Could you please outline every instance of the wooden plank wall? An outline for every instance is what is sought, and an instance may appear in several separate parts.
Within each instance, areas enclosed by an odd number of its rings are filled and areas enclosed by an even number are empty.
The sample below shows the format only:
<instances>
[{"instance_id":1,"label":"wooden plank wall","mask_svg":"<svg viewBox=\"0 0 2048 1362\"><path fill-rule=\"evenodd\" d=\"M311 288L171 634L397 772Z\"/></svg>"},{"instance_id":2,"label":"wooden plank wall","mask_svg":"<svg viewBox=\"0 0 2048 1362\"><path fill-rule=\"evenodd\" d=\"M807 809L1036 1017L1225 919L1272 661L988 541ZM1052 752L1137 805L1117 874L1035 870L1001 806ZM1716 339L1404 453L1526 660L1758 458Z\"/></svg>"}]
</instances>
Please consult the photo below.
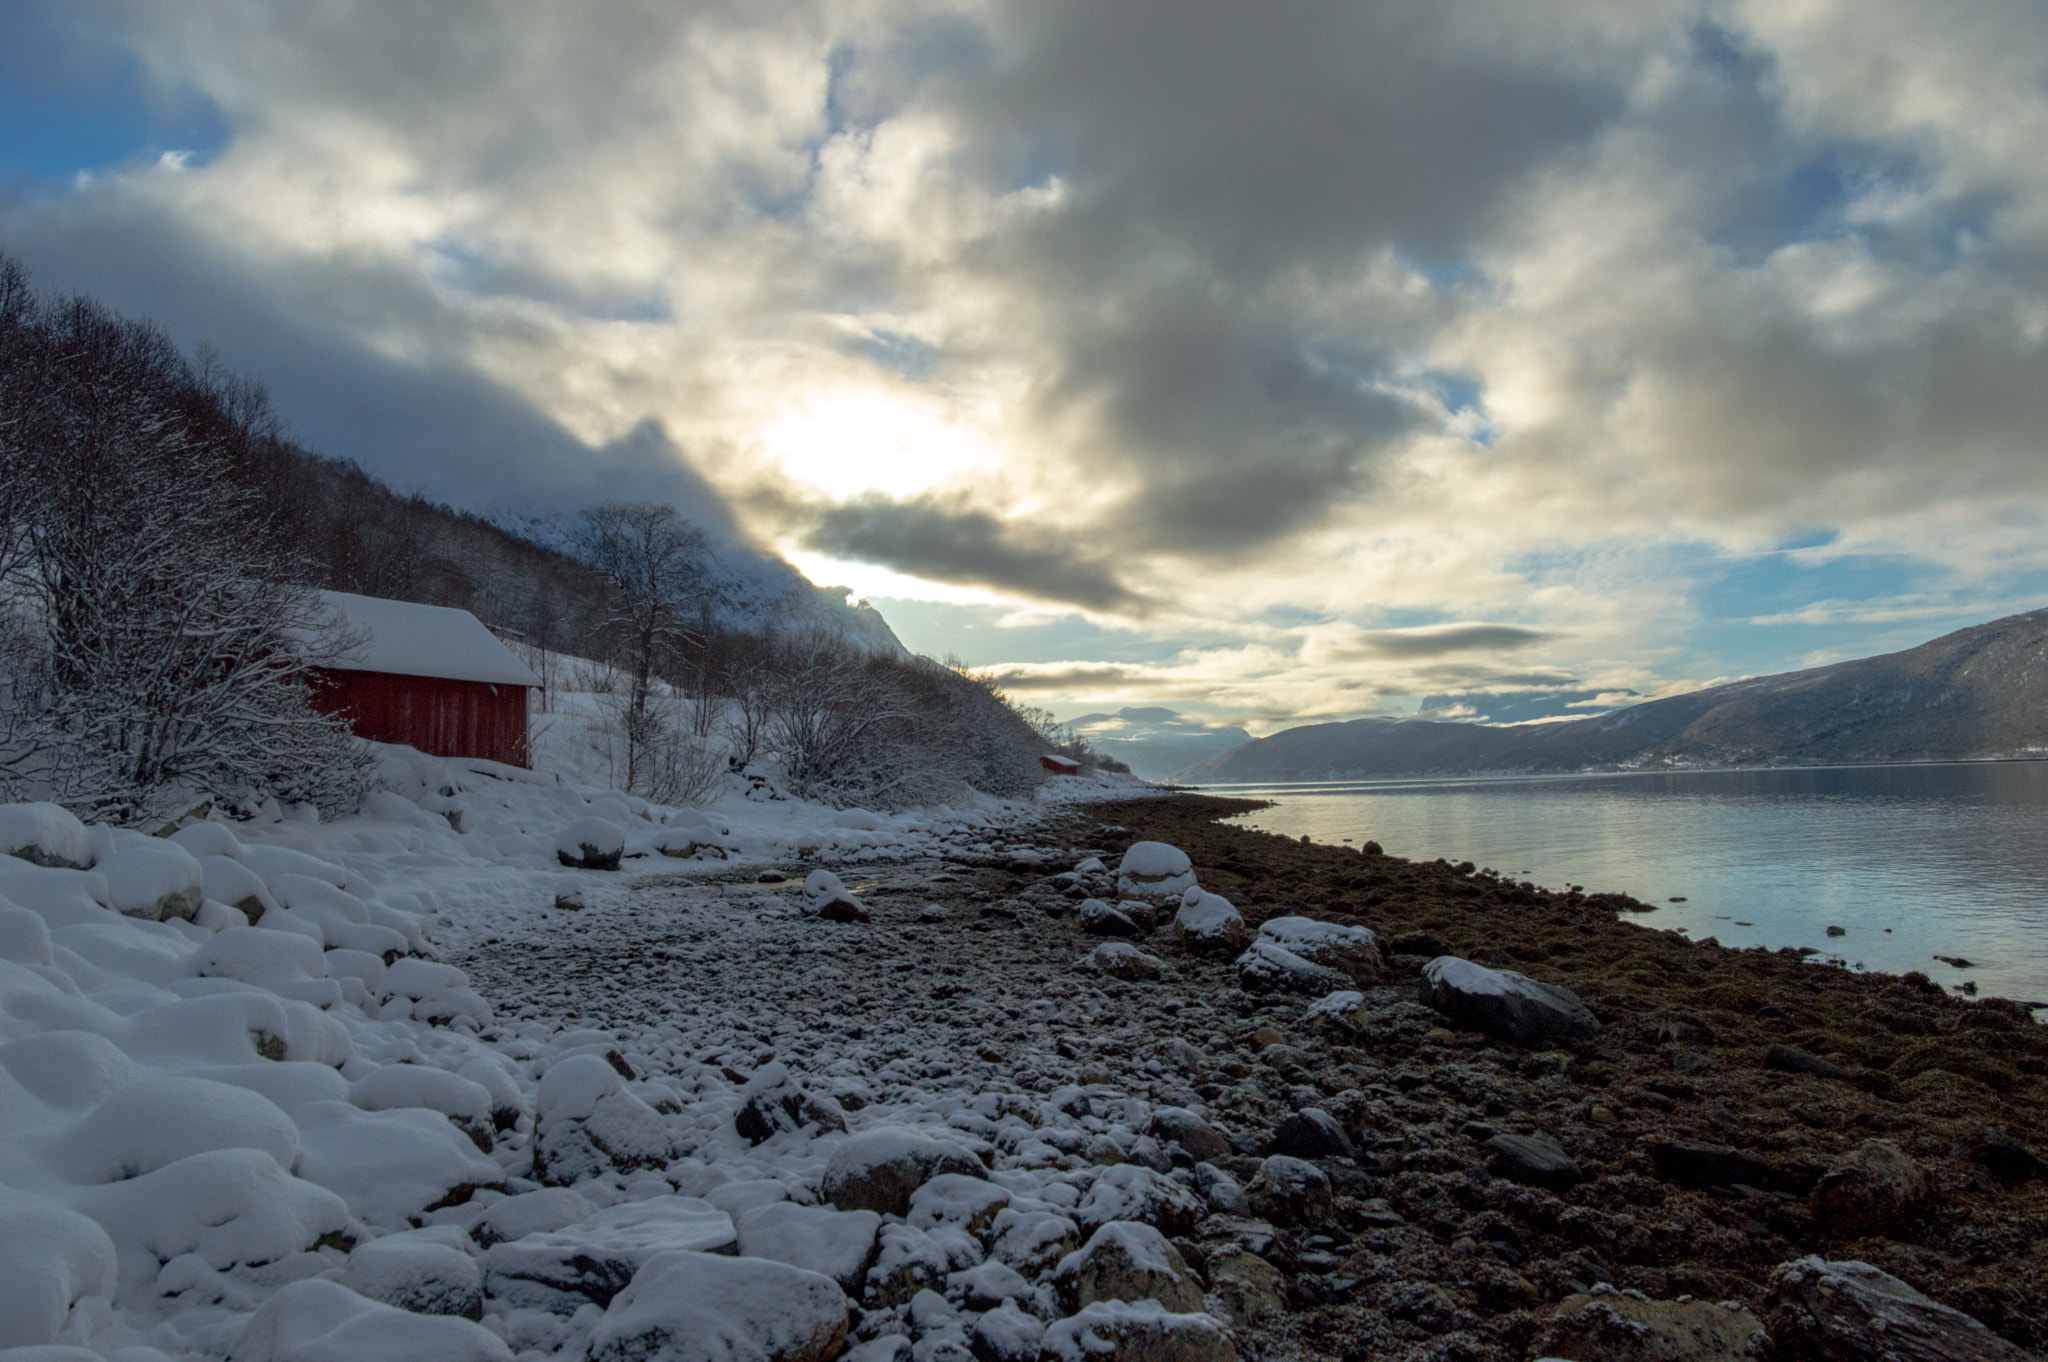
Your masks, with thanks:
<instances>
[{"instance_id":1,"label":"wooden plank wall","mask_svg":"<svg viewBox=\"0 0 2048 1362\"><path fill-rule=\"evenodd\" d=\"M322 712L346 717L357 734L376 741L405 744L436 756L481 758L524 767L528 765L526 687L365 671L320 669L315 672L314 703Z\"/></svg>"}]
</instances>

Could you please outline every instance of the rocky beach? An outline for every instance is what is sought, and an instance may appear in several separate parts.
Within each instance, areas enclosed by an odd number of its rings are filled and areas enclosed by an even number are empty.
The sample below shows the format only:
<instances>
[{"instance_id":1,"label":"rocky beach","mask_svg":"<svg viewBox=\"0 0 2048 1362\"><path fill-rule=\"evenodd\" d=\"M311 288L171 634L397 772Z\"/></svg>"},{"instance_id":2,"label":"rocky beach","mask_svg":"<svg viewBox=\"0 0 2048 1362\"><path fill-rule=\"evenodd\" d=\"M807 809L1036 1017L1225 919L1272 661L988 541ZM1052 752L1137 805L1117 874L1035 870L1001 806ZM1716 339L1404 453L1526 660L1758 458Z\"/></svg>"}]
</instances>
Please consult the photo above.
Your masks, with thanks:
<instances>
[{"instance_id":1,"label":"rocky beach","mask_svg":"<svg viewBox=\"0 0 2048 1362\"><path fill-rule=\"evenodd\" d=\"M857 1357L1054 1356L1085 1314L1122 1357L1423 1358L2024 1357L2048 1344L2048 1033L2012 1002L1952 997L1921 976L1857 975L1789 952L1737 951L1656 929L1648 906L1610 894L1546 890L1479 870L1252 832L1217 821L1245 803L1184 795L1050 810L1037 826L967 851L836 870L799 888L806 867L618 882L591 891L587 907L472 936L450 958L497 1007L502 1049L560 1047L578 1026L653 1107L696 1115L696 1155L667 1163L664 1188L732 1210L745 1254L752 1201L807 1200L879 1216L844 1275ZM805 1141L939 1115L946 1137L987 1165L968 1178L926 1165L877 1191ZM575 1312L557 1311L507 1338L514 1350L569 1348ZM1144 1297L1222 1322L1182 1332L1111 1305ZM1122 863L1142 843L1180 849L1187 865Z\"/></svg>"}]
</instances>

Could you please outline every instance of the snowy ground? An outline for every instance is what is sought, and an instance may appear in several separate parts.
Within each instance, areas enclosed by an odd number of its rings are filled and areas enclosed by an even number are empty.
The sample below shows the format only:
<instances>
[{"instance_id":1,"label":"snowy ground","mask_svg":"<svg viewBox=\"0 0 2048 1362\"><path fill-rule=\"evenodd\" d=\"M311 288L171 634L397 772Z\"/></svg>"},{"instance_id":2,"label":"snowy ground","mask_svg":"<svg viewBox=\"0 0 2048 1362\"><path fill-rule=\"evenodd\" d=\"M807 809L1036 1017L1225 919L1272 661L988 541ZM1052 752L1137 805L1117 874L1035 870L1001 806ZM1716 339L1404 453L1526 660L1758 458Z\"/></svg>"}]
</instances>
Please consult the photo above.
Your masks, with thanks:
<instances>
[{"instance_id":1,"label":"snowy ground","mask_svg":"<svg viewBox=\"0 0 2048 1362\"><path fill-rule=\"evenodd\" d=\"M387 749L386 785L359 816L329 824L277 807L233 824L212 815L164 838L77 823L49 805L0 808L0 943L0 1355L59 1359L682 1357L722 1333L742 1356L831 1356L848 1319L882 1352L916 1332L921 1356L967 1347L970 1305L1001 1308L983 1333L1035 1355L1044 1322L1077 1312L1048 1275L1077 1227L1143 1187L1092 1194L1088 1140L1134 1141L1148 1103L1032 1092L1033 1062L1094 1007L1040 914L931 925L871 876L876 867L945 858L1030 863L1029 828L1048 806L1109 792L1096 781L1052 780L1035 806L991 801L894 816L800 804L741 780L710 810L670 809L547 775ZM877 920L843 927L812 916L795 884L720 884L773 864L838 866ZM960 941L1004 944L1032 961L997 998L948 998L972 959L917 961L954 933ZM816 1209L881 1197L846 1169L955 1169L950 1195L873 1211ZM1047 1346L1081 1348L1081 1334L1183 1327L1106 1303L1080 1311ZM621 871L563 870L556 843L577 828L624 853ZM734 1124L752 1097L756 1144Z\"/></svg>"}]
</instances>

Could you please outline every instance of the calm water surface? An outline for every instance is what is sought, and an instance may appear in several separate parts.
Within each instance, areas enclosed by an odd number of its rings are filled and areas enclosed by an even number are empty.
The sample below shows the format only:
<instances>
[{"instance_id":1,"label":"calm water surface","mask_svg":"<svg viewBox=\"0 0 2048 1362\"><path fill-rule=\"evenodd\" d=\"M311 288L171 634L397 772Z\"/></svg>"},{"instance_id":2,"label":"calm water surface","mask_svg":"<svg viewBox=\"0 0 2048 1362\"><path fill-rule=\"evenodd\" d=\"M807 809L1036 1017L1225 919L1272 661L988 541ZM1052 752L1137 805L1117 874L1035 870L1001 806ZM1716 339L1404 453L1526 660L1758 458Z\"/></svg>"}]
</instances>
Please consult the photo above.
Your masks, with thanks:
<instances>
[{"instance_id":1,"label":"calm water surface","mask_svg":"<svg viewBox=\"0 0 2048 1362\"><path fill-rule=\"evenodd\" d=\"M1208 786L1207 792L1273 800L1276 806L1232 821L1269 831L1327 842L1378 840L1389 854L1421 860L1467 860L1553 889L1576 883L1591 891L1623 891L1660 908L1634 921L1736 946L1812 946L1854 968L1899 972L1917 968L1949 986L1973 979L1983 993L2048 1002L2048 761L1562 777ZM1967 958L1975 967L1964 970L1932 959L1937 954Z\"/></svg>"}]
</instances>

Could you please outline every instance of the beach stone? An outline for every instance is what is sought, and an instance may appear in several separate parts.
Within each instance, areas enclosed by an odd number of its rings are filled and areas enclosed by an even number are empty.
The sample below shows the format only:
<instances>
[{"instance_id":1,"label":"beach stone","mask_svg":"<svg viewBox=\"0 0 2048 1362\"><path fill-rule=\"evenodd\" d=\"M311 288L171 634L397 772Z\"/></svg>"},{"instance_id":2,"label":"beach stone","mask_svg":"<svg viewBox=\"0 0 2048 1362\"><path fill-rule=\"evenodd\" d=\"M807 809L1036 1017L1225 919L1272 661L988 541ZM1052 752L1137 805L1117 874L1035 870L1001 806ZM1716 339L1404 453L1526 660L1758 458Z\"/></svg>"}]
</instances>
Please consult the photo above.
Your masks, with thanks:
<instances>
[{"instance_id":1,"label":"beach stone","mask_svg":"<svg viewBox=\"0 0 2048 1362\"><path fill-rule=\"evenodd\" d=\"M1080 904L1078 916L1081 929L1089 934L1118 937L1133 937L1142 934L1142 930L1136 921L1126 913L1098 899L1088 898Z\"/></svg>"},{"instance_id":2,"label":"beach stone","mask_svg":"<svg viewBox=\"0 0 2048 1362\"><path fill-rule=\"evenodd\" d=\"M1050 1279L1064 1310L1070 1314L1098 1300L1132 1301L1153 1299L1177 1314L1201 1309L1202 1293L1182 1256L1164 1236L1148 1225L1118 1221L1100 1226L1083 1247L1063 1257Z\"/></svg>"},{"instance_id":3,"label":"beach stone","mask_svg":"<svg viewBox=\"0 0 2048 1362\"><path fill-rule=\"evenodd\" d=\"M879 1309L906 1304L920 1293L943 1285L952 1263L944 1247L924 1231L903 1224L889 1223L882 1225L873 1261L867 1272L863 1301Z\"/></svg>"},{"instance_id":4,"label":"beach stone","mask_svg":"<svg viewBox=\"0 0 2048 1362\"><path fill-rule=\"evenodd\" d=\"M840 1211L780 1201L754 1207L740 1214L736 1227L738 1251L743 1256L773 1260L832 1278L846 1293L858 1295L877 1254L881 1217L872 1211Z\"/></svg>"},{"instance_id":5,"label":"beach stone","mask_svg":"<svg viewBox=\"0 0 2048 1362\"><path fill-rule=\"evenodd\" d=\"M1823 1233L1837 1239L1852 1239L1887 1233L1905 1224L1924 1208L1931 1190L1927 1174L1892 1141L1867 1138L1840 1163L1822 1176L1811 1194L1813 1214Z\"/></svg>"},{"instance_id":6,"label":"beach stone","mask_svg":"<svg viewBox=\"0 0 2048 1362\"><path fill-rule=\"evenodd\" d=\"M1299 1025L1306 1030L1317 1031L1338 1040L1348 1042L1364 1034L1368 1028L1365 994L1355 990L1343 989L1327 994L1302 1012Z\"/></svg>"},{"instance_id":7,"label":"beach stone","mask_svg":"<svg viewBox=\"0 0 2048 1362\"><path fill-rule=\"evenodd\" d=\"M1779 1044L1772 1044L1767 1049L1763 1067L1770 1070L1807 1075L1839 1081L1846 1080L1849 1075L1842 1067L1819 1056Z\"/></svg>"},{"instance_id":8,"label":"beach stone","mask_svg":"<svg viewBox=\"0 0 2048 1362\"><path fill-rule=\"evenodd\" d=\"M1313 1164L1297 1158L1276 1154L1265 1159L1258 1174L1246 1190L1247 1200L1254 1214L1277 1225L1303 1225L1323 1222L1329 1218L1334 1203L1329 1177Z\"/></svg>"},{"instance_id":9,"label":"beach stone","mask_svg":"<svg viewBox=\"0 0 2048 1362\"><path fill-rule=\"evenodd\" d=\"M1608 1289L1595 1294L1570 1295L1557 1304L1539 1335L1536 1347L1545 1356L1603 1362L1749 1362L1764 1330L1756 1314L1734 1302L1648 1300Z\"/></svg>"},{"instance_id":10,"label":"beach stone","mask_svg":"<svg viewBox=\"0 0 2048 1362\"><path fill-rule=\"evenodd\" d=\"M1036 1277L1054 1266L1079 1244L1079 1230L1073 1220L1052 1211L1007 1207L998 1213L991 1227L990 1253L992 1257L1028 1277Z\"/></svg>"},{"instance_id":11,"label":"beach stone","mask_svg":"<svg viewBox=\"0 0 2048 1362\"><path fill-rule=\"evenodd\" d=\"M536 1191L506 1197L492 1203L469 1230L471 1238L483 1249L505 1240L519 1239L528 1234L549 1232L586 1219L596 1212L597 1207L580 1194L568 1188L544 1188Z\"/></svg>"},{"instance_id":12,"label":"beach stone","mask_svg":"<svg viewBox=\"0 0 2048 1362\"><path fill-rule=\"evenodd\" d=\"M1208 1162L1197 1163L1193 1171L1198 1187L1212 1212L1219 1215L1244 1216L1249 1212L1249 1204L1244 1190L1230 1174Z\"/></svg>"},{"instance_id":13,"label":"beach stone","mask_svg":"<svg viewBox=\"0 0 2048 1362\"><path fill-rule=\"evenodd\" d=\"M847 1127L844 1112L831 1098L809 1092L790 1075L785 1065L773 1060L756 1071L743 1090L741 1107L734 1118L738 1133L752 1144L760 1144L780 1132L811 1128L821 1131L844 1132Z\"/></svg>"},{"instance_id":14,"label":"beach stone","mask_svg":"<svg viewBox=\"0 0 2048 1362\"><path fill-rule=\"evenodd\" d=\"M1727 1186L1741 1185L1763 1187L1776 1180L1776 1169L1767 1160L1725 1147L1681 1141L1663 1141L1651 1146L1652 1160L1660 1175L1667 1180L1694 1187Z\"/></svg>"},{"instance_id":15,"label":"beach stone","mask_svg":"<svg viewBox=\"0 0 2048 1362\"><path fill-rule=\"evenodd\" d=\"M1350 1157L1354 1152L1352 1142L1339 1123L1326 1112L1318 1108L1304 1108L1283 1120L1276 1129L1271 1152L1299 1159L1312 1160L1337 1156Z\"/></svg>"},{"instance_id":16,"label":"beach stone","mask_svg":"<svg viewBox=\"0 0 2048 1362\"><path fill-rule=\"evenodd\" d=\"M665 1165L674 1155L674 1142L664 1118L625 1087L615 1067L596 1055L584 1054L561 1059L542 1075L537 1097L537 1136L534 1147L534 1180L546 1186L569 1186L587 1177L614 1170L628 1172Z\"/></svg>"},{"instance_id":17,"label":"beach stone","mask_svg":"<svg viewBox=\"0 0 2048 1362\"><path fill-rule=\"evenodd\" d=\"M270 1296L246 1321L225 1354L227 1362L325 1362L329 1359L431 1359L435 1362L512 1362L513 1354L497 1336L464 1318L413 1313L372 1301L331 1280L315 1278L292 1282ZM7 1351L21 1362L69 1362L72 1357L90 1358L99 1354L83 1349L51 1348ZM146 1355L156 1350L144 1347L134 1350Z\"/></svg>"},{"instance_id":18,"label":"beach stone","mask_svg":"<svg viewBox=\"0 0 2048 1362\"><path fill-rule=\"evenodd\" d=\"M1086 973L1094 973L1128 982L1152 982L1160 978L1164 962L1157 957L1148 954L1125 942L1118 941L1104 943L1076 962L1075 970Z\"/></svg>"},{"instance_id":19,"label":"beach stone","mask_svg":"<svg viewBox=\"0 0 2048 1362\"><path fill-rule=\"evenodd\" d=\"M1413 930L1390 937L1382 944L1385 953L1417 956L1432 959L1450 954L1449 947L1432 933L1422 930Z\"/></svg>"},{"instance_id":20,"label":"beach stone","mask_svg":"<svg viewBox=\"0 0 2048 1362\"><path fill-rule=\"evenodd\" d=\"M1313 964L1337 970L1356 985L1371 985L1380 982L1383 964L1378 938L1369 928L1326 922L1300 916L1286 916L1267 920L1259 929L1258 940L1271 942Z\"/></svg>"},{"instance_id":21,"label":"beach stone","mask_svg":"<svg viewBox=\"0 0 2048 1362\"><path fill-rule=\"evenodd\" d=\"M971 1311L997 1309L1004 1301L1013 1299L1034 1300L1034 1290L1028 1280L1007 1265L992 1260L983 1262L971 1268L950 1273L945 1286L950 1297L959 1301L964 1309Z\"/></svg>"},{"instance_id":22,"label":"beach stone","mask_svg":"<svg viewBox=\"0 0 2048 1362\"><path fill-rule=\"evenodd\" d=\"M558 834L555 844L556 859L565 867L601 871L617 871L624 853L625 833L618 825L602 818L587 816L572 822Z\"/></svg>"},{"instance_id":23,"label":"beach stone","mask_svg":"<svg viewBox=\"0 0 2048 1362\"><path fill-rule=\"evenodd\" d=\"M1040 1320L1018 1308L1014 1301L1007 1301L976 1318L969 1335L968 1346L977 1362L1038 1362L1046 1326Z\"/></svg>"},{"instance_id":24,"label":"beach stone","mask_svg":"<svg viewBox=\"0 0 2048 1362\"><path fill-rule=\"evenodd\" d=\"M483 1303L482 1278L474 1257L454 1242L467 1239L461 1230L451 1226L433 1230L405 1232L359 1243L351 1250L340 1283L365 1298L416 1314L457 1316L480 1321Z\"/></svg>"},{"instance_id":25,"label":"beach stone","mask_svg":"<svg viewBox=\"0 0 2048 1362\"><path fill-rule=\"evenodd\" d=\"M1083 1231L1091 1232L1115 1220L1144 1223L1170 1236L1181 1236L1190 1233L1208 1211L1203 1201L1189 1190L1151 1170L1135 1164L1121 1164L1104 1169L1093 1182L1074 1213Z\"/></svg>"},{"instance_id":26,"label":"beach stone","mask_svg":"<svg viewBox=\"0 0 2048 1362\"><path fill-rule=\"evenodd\" d=\"M1461 1026L1524 1044L1555 1040L1584 1040L1598 1033L1601 1023L1573 992L1563 987L1530 979L1514 971L1491 969L1454 956L1443 955L1431 960L1424 968L1419 1001Z\"/></svg>"},{"instance_id":27,"label":"beach stone","mask_svg":"<svg viewBox=\"0 0 2048 1362\"><path fill-rule=\"evenodd\" d=\"M1241 950L1253 939L1251 930L1236 906L1223 896L1192 888L1183 898L1173 920L1174 934L1182 949L1191 956L1218 955Z\"/></svg>"},{"instance_id":28,"label":"beach stone","mask_svg":"<svg viewBox=\"0 0 2048 1362\"><path fill-rule=\"evenodd\" d=\"M946 1172L980 1179L987 1174L979 1160L963 1146L910 1127L892 1126L861 1132L851 1137L835 1151L824 1170L822 1188L825 1199L842 1210L871 1210L883 1215L905 1216L910 1211L912 1194L930 1179Z\"/></svg>"},{"instance_id":29,"label":"beach stone","mask_svg":"<svg viewBox=\"0 0 2048 1362\"><path fill-rule=\"evenodd\" d=\"M1235 961L1239 985L1249 994L1286 993L1323 995L1343 988L1353 981L1343 972L1313 962L1298 955L1273 941L1261 939L1256 941Z\"/></svg>"},{"instance_id":30,"label":"beach stone","mask_svg":"<svg viewBox=\"0 0 2048 1362\"><path fill-rule=\"evenodd\" d=\"M1557 1142L1549 1136L1498 1133L1485 1140L1481 1147L1488 1156L1487 1167L1496 1175L1514 1182L1561 1192L1585 1179L1585 1173Z\"/></svg>"},{"instance_id":31,"label":"beach stone","mask_svg":"<svg viewBox=\"0 0 2048 1362\"><path fill-rule=\"evenodd\" d=\"M1220 1321L1204 1313L1173 1314L1154 1302L1097 1302L1047 1328L1042 1343L1041 1362L1236 1362L1237 1353L1228 1331Z\"/></svg>"},{"instance_id":32,"label":"beach stone","mask_svg":"<svg viewBox=\"0 0 2048 1362\"><path fill-rule=\"evenodd\" d=\"M482 1256L483 1286L493 1301L519 1308L543 1309L569 1316L587 1302L604 1307L658 1255L685 1250L700 1253L731 1253L737 1244L732 1218L700 1199L677 1196L621 1203L566 1227L493 1244Z\"/></svg>"},{"instance_id":33,"label":"beach stone","mask_svg":"<svg viewBox=\"0 0 2048 1362\"><path fill-rule=\"evenodd\" d=\"M817 869L808 875L801 889L805 911L825 921L841 923L864 923L870 921L870 914L848 890L836 875L824 869Z\"/></svg>"},{"instance_id":34,"label":"beach stone","mask_svg":"<svg viewBox=\"0 0 2048 1362\"><path fill-rule=\"evenodd\" d=\"M1776 1267L1769 1278L1763 1317L1770 1341L1764 1355L1770 1362L1957 1362L2028 1362L2028 1353L1998 1337L1972 1316L1933 1301L1896 1277L1861 1261L1829 1261L1812 1254Z\"/></svg>"},{"instance_id":35,"label":"beach stone","mask_svg":"<svg viewBox=\"0 0 2048 1362\"><path fill-rule=\"evenodd\" d=\"M914 1227L927 1230L955 1228L984 1241L991 1235L997 1218L1013 1199L1009 1191L989 1181L956 1174L942 1174L928 1180L912 1194L907 1222Z\"/></svg>"},{"instance_id":36,"label":"beach stone","mask_svg":"<svg viewBox=\"0 0 2048 1362\"><path fill-rule=\"evenodd\" d=\"M1163 905L1176 903L1196 882L1192 864L1185 852L1168 844L1151 841L1141 841L1132 844L1124 853L1117 872L1117 891L1120 896Z\"/></svg>"},{"instance_id":37,"label":"beach stone","mask_svg":"<svg viewBox=\"0 0 2048 1362\"><path fill-rule=\"evenodd\" d=\"M1211 1295L1227 1323L1243 1327L1284 1309L1286 1304L1284 1279L1280 1271L1264 1258L1245 1249L1232 1247L1210 1254L1205 1265Z\"/></svg>"},{"instance_id":38,"label":"beach stone","mask_svg":"<svg viewBox=\"0 0 2048 1362\"><path fill-rule=\"evenodd\" d=\"M42 801L0 805L0 854L12 855L44 868L84 870L94 865L90 834L78 818L58 804Z\"/></svg>"},{"instance_id":39,"label":"beach stone","mask_svg":"<svg viewBox=\"0 0 2048 1362\"><path fill-rule=\"evenodd\" d=\"M845 1296L832 1279L780 1263L754 1258L727 1258L702 1253L670 1252L654 1257L612 1303L590 1337L590 1362L718 1362L743 1358L774 1362L825 1362L842 1352L848 1320Z\"/></svg>"},{"instance_id":40,"label":"beach stone","mask_svg":"<svg viewBox=\"0 0 2048 1362\"><path fill-rule=\"evenodd\" d=\"M1972 1159L1999 1177L2012 1182L2022 1182L2035 1179L2048 1179L2048 1163L2006 1133L1978 1124L1972 1130L1965 1142L1965 1147Z\"/></svg>"},{"instance_id":41,"label":"beach stone","mask_svg":"<svg viewBox=\"0 0 2048 1362\"><path fill-rule=\"evenodd\" d=\"M1177 1145L1196 1161L1211 1161L1229 1156L1232 1148L1225 1136L1206 1120L1194 1112L1181 1107L1163 1107L1154 1111L1144 1132L1164 1144Z\"/></svg>"}]
</instances>

